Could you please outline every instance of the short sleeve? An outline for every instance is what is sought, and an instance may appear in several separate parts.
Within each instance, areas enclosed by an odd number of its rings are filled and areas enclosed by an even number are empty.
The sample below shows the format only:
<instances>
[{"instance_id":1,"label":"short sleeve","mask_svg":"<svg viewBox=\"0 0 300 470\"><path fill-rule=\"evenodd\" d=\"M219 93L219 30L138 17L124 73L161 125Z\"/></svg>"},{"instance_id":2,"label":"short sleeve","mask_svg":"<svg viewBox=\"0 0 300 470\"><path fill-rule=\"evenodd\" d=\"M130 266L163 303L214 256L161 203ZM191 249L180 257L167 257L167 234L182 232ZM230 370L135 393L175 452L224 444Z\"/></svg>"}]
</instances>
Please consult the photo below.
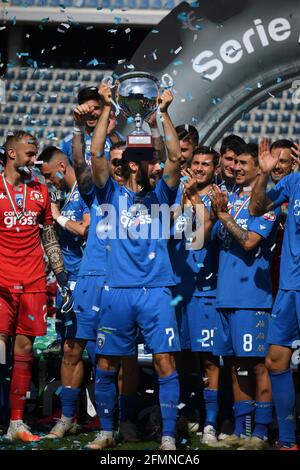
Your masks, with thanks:
<instances>
[{"instance_id":1,"label":"short sleeve","mask_svg":"<svg viewBox=\"0 0 300 470\"><path fill-rule=\"evenodd\" d=\"M248 231L258 233L262 238L267 238L270 234L273 228L275 223L277 225L280 212L280 209L276 209L275 211L270 211L266 213L259 217L250 216L248 224Z\"/></svg>"},{"instance_id":2,"label":"short sleeve","mask_svg":"<svg viewBox=\"0 0 300 470\"><path fill-rule=\"evenodd\" d=\"M291 189L294 185L300 179L299 174L293 174L285 176L273 189L267 192L267 196L273 203L275 209L280 206L284 203L289 201L289 198L291 193Z\"/></svg>"},{"instance_id":3,"label":"short sleeve","mask_svg":"<svg viewBox=\"0 0 300 470\"><path fill-rule=\"evenodd\" d=\"M172 205L175 203L179 190L179 186L178 186L174 188L170 188L166 183L162 177L159 182L157 184L154 191L160 204L165 204Z\"/></svg>"}]
</instances>

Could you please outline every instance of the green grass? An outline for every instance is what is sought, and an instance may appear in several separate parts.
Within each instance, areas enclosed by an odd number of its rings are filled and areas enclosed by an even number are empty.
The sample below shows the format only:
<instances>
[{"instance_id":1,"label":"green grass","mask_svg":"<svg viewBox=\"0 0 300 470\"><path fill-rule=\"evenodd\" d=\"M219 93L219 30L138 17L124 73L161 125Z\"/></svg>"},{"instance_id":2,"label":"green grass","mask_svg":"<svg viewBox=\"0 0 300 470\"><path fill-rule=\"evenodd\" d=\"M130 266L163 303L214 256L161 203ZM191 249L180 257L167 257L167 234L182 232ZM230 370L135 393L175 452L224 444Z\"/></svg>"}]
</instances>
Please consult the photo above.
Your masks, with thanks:
<instances>
[{"instance_id":1,"label":"green grass","mask_svg":"<svg viewBox=\"0 0 300 470\"><path fill-rule=\"evenodd\" d=\"M15 442L13 443L5 443L2 437L0 443L0 450L33 450L31 449L40 450L82 450L86 444L90 442L95 438L96 434L95 432L84 432L73 436L69 436L61 439L43 440L38 442L30 443ZM133 450L151 450L155 451L159 449L159 443L152 441L146 441L144 442L119 444L113 448L114 451ZM195 435L185 439L178 443L178 450L189 450L193 449L202 450L213 450L213 449L201 444L199 440L199 436Z\"/></svg>"}]
</instances>

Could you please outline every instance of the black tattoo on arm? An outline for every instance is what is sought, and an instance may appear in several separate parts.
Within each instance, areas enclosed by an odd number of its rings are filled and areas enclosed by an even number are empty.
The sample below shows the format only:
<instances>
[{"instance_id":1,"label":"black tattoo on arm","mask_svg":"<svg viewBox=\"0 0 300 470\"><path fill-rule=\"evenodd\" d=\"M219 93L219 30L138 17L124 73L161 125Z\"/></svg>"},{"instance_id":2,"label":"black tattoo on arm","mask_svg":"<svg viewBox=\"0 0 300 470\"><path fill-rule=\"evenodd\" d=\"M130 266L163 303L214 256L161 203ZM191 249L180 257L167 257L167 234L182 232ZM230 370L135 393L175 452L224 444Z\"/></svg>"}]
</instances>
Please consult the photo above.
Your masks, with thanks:
<instances>
[{"instance_id":1,"label":"black tattoo on arm","mask_svg":"<svg viewBox=\"0 0 300 470\"><path fill-rule=\"evenodd\" d=\"M60 272L64 270L64 264L59 243L56 234L55 230L53 225L44 225L42 233L42 242L47 256L54 274L58 274Z\"/></svg>"},{"instance_id":2,"label":"black tattoo on arm","mask_svg":"<svg viewBox=\"0 0 300 470\"><path fill-rule=\"evenodd\" d=\"M224 217L220 217L220 219L223 225L227 230L241 246L245 246L244 245L249 239L249 232L238 225L234 219L227 213Z\"/></svg>"}]
</instances>

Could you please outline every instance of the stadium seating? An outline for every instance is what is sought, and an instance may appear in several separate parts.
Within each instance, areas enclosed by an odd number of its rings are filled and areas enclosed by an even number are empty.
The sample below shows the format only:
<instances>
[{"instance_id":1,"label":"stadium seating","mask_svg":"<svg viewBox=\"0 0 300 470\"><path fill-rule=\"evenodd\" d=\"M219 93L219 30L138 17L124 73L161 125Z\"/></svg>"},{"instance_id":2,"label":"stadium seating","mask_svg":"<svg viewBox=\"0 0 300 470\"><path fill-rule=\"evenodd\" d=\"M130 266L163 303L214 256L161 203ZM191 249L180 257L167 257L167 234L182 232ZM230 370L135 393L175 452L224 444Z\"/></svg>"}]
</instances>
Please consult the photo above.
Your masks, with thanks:
<instances>
[{"instance_id":1,"label":"stadium seating","mask_svg":"<svg viewBox=\"0 0 300 470\"><path fill-rule=\"evenodd\" d=\"M99 84L102 78L107 75L111 75L112 71L88 70L35 69L9 67L6 74L6 103L0 106L0 137L2 141L8 131L12 131L24 127L39 136L41 148L46 145L59 143L72 129L73 124L72 117L72 110L77 101L77 94L80 86L93 86ZM256 108L248 112L242 111L240 118L228 132L237 133L247 140L256 142L263 136L267 135L271 139L286 138L294 139L300 136L300 105L292 102L292 91L286 90L275 97L271 97Z\"/></svg>"}]
</instances>

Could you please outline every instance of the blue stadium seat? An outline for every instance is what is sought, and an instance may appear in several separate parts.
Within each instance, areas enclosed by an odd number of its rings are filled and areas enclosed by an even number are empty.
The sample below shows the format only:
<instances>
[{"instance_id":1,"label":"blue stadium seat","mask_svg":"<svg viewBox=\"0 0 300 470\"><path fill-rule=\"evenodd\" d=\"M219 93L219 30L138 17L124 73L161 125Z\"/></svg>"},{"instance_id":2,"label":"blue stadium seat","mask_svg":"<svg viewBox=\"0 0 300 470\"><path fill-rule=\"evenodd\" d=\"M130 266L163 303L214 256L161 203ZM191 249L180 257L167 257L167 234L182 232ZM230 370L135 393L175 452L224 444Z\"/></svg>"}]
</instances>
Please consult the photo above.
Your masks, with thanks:
<instances>
[{"instance_id":1,"label":"blue stadium seat","mask_svg":"<svg viewBox=\"0 0 300 470\"><path fill-rule=\"evenodd\" d=\"M49 0L49 6L55 6L53 7L58 6L59 6L60 2L61 4L60 0ZM63 2L62 3L63 5Z\"/></svg>"},{"instance_id":2,"label":"blue stadium seat","mask_svg":"<svg viewBox=\"0 0 300 470\"><path fill-rule=\"evenodd\" d=\"M22 0L11 0L11 4L14 6L20 6L22 2Z\"/></svg>"},{"instance_id":3,"label":"blue stadium seat","mask_svg":"<svg viewBox=\"0 0 300 470\"><path fill-rule=\"evenodd\" d=\"M33 114L40 114L40 106L34 105L31 107L30 113Z\"/></svg>"},{"instance_id":4,"label":"blue stadium seat","mask_svg":"<svg viewBox=\"0 0 300 470\"><path fill-rule=\"evenodd\" d=\"M34 82L28 82L26 85L26 91L35 91L36 87L36 83Z\"/></svg>"},{"instance_id":5,"label":"blue stadium seat","mask_svg":"<svg viewBox=\"0 0 300 470\"><path fill-rule=\"evenodd\" d=\"M300 123L300 114L296 114L295 117L295 122L299 123L298 122Z\"/></svg>"},{"instance_id":6,"label":"blue stadium seat","mask_svg":"<svg viewBox=\"0 0 300 470\"><path fill-rule=\"evenodd\" d=\"M44 127L48 126L47 127L49 126L49 122L48 118L43 118L39 120L39 126L44 126Z\"/></svg>"},{"instance_id":7,"label":"blue stadium seat","mask_svg":"<svg viewBox=\"0 0 300 470\"><path fill-rule=\"evenodd\" d=\"M52 87L52 91L55 92L60 92L61 90L61 86L63 85L59 82L55 82L57 83L53 83Z\"/></svg>"},{"instance_id":8,"label":"blue stadium seat","mask_svg":"<svg viewBox=\"0 0 300 470\"><path fill-rule=\"evenodd\" d=\"M61 95L60 100L61 103L65 103L66 104L70 102L70 96L66 95Z\"/></svg>"},{"instance_id":9,"label":"blue stadium seat","mask_svg":"<svg viewBox=\"0 0 300 470\"><path fill-rule=\"evenodd\" d=\"M91 81L91 73L89 72L85 73L83 73L81 79L83 81Z\"/></svg>"},{"instance_id":10,"label":"blue stadium seat","mask_svg":"<svg viewBox=\"0 0 300 470\"><path fill-rule=\"evenodd\" d=\"M259 111L260 110L264 110L267 109L267 101L266 101L262 103L258 106Z\"/></svg>"},{"instance_id":11,"label":"blue stadium seat","mask_svg":"<svg viewBox=\"0 0 300 470\"><path fill-rule=\"evenodd\" d=\"M66 73L64 71L60 71L56 73L56 80L65 80L66 78Z\"/></svg>"},{"instance_id":12,"label":"blue stadium seat","mask_svg":"<svg viewBox=\"0 0 300 470\"><path fill-rule=\"evenodd\" d=\"M5 115L0 115L0 125L8 125L9 121L9 117Z\"/></svg>"},{"instance_id":13,"label":"blue stadium seat","mask_svg":"<svg viewBox=\"0 0 300 470\"><path fill-rule=\"evenodd\" d=\"M68 127L72 127L74 124L73 118L66 118L65 122L65 126Z\"/></svg>"},{"instance_id":14,"label":"blue stadium seat","mask_svg":"<svg viewBox=\"0 0 300 470\"><path fill-rule=\"evenodd\" d=\"M43 115L51 115L53 111L53 108L50 106L46 106L48 107L43 107L41 111Z\"/></svg>"},{"instance_id":15,"label":"blue stadium seat","mask_svg":"<svg viewBox=\"0 0 300 470\"><path fill-rule=\"evenodd\" d=\"M85 0L85 6L88 7L94 8L98 7L98 1L96 0Z\"/></svg>"},{"instance_id":16,"label":"blue stadium seat","mask_svg":"<svg viewBox=\"0 0 300 470\"><path fill-rule=\"evenodd\" d=\"M11 90L18 91L22 90L23 88L23 84L22 82L18 82L16 81L12 83Z\"/></svg>"},{"instance_id":17,"label":"blue stadium seat","mask_svg":"<svg viewBox=\"0 0 300 470\"><path fill-rule=\"evenodd\" d=\"M282 124L279 128L279 133L282 134L287 135L289 132L289 126L282 126Z\"/></svg>"},{"instance_id":18,"label":"blue stadium seat","mask_svg":"<svg viewBox=\"0 0 300 470\"><path fill-rule=\"evenodd\" d=\"M247 133L248 131L248 125L246 124L240 124L239 127L238 132L241 133Z\"/></svg>"},{"instance_id":19,"label":"blue stadium seat","mask_svg":"<svg viewBox=\"0 0 300 470\"><path fill-rule=\"evenodd\" d=\"M14 116L11 121L10 124L17 126L21 126L23 122L22 117L20 117Z\"/></svg>"},{"instance_id":20,"label":"blue stadium seat","mask_svg":"<svg viewBox=\"0 0 300 470\"><path fill-rule=\"evenodd\" d=\"M50 95L48 98L48 103L56 103L57 101L57 95Z\"/></svg>"},{"instance_id":21,"label":"blue stadium seat","mask_svg":"<svg viewBox=\"0 0 300 470\"><path fill-rule=\"evenodd\" d=\"M36 5L39 6L48 6L48 0L36 0Z\"/></svg>"},{"instance_id":22,"label":"blue stadium seat","mask_svg":"<svg viewBox=\"0 0 300 470\"><path fill-rule=\"evenodd\" d=\"M151 3L151 8L155 9L159 9L163 8L163 3L165 3L161 0L152 0Z\"/></svg>"},{"instance_id":23,"label":"blue stadium seat","mask_svg":"<svg viewBox=\"0 0 300 470\"><path fill-rule=\"evenodd\" d=\"M149 7L149 0L140 0L140 5L138 6L142 9L148 9Z\"/></svg>"},{"instance_id":24,"label":"blue stadium seat","mask_svg":"<svg viewBox=\"0 0 300 470\"><path fill-rule=\"evenodd\" d=\"M11 80L15 78L15 70L8 68L6 72L5 77L7 80Z\"/></svg>"},{"instance_id":25,"label":"blue stadium seat","mask_svg":"<svg viewBox=\"0 0 300 470\"><path fill-rule=\"evenodd\" d=\"M19 105L16 110L16 113L21 114L26 114L27 110L27 109L26 105Z\"/></svg>"},{"instance_id":26,"label":"blue stadium seat","mask_svg":"<svg viewBox=\"0 0 300 470\"><path fill-rule=\"evenodd\" d=\"M3 111L4 113L8 113L10 114L15 112L15 110L14 105L10 104L11 105L6 105Z\"/></svg>"},{"instance_id":27,"label":"blue stadium seat","mask_svg":"<svg viewBox=\"0 0 300 470\"><path fill-rule=\"evenodd\" d=\"M60 106L56 109L56 113L59 115L64 115L65 113L65 107L61 106Z\"/></svg>"},{"instance_id":28,"label":"blue stadium seat","mask_svg":"<svg viewBox=\"0 0 300 470\"><path fill-rule=\"evenodd\" d=\"M44 92L48 91L48 85L49 87L48 83L40 83L38 89L40 92Z\"/></svg>"},{"instance_id":29,"label":"blue stadium seat","mask_svg":"<svg viewBox=\"0 0 300 470\"><path fill-rule=\"evenodd\" d=\"M135 0L128 0L128 8L137 8L137 1Z\"/></svg>"},{"instance_id":30,"label":"blue stadium seat","mask_svg":"<svg viewBox=\"0 0 300 470\"><path fill-rule=\"evenodd\" d=\"M16 102L20 101L20 95L19 95L15 93L12 93L8 95L8 101L11 102Z\"/></svg>"},{"instance_id":31,"label":"blue stadium seat","mask_svg":"<svg viewBox=\"0 0 300 470\"><path fill-rule=\"evenodd\" d=\"M249 143L252 143L257 144L258 142L258 138L253 136L250 136L249 141Z\"/></svg>"},{"instance_id":32,"label":"blue stadium seat","mask_svg":"<svg viewBox=\"0 0 300 470\"><path fill-rule=\"evenodd\" d=\"M30 78L32 79L30 80L39 80L41 76L41 74L40 70L36 69L34 70L33 70L32 74Z\"/></svg>"},{"instance_id":33,"label":"blue stadium seat","mask_svg":"<svg viewBox=\"0 0 300 470\"><path fill-rule=\"evenodd\" d=\"M269 123L266 127L266 133L269 134L274 134L275 130L275 126L273 125L269 125Z\"/></svg>"},{"instance_id":34,"label":"blue stadium seat","mask_svg":"<svg viewBox=\"0 0 300 470\"><path fill-rule=\"evenodd\" d=\"M36 93L34 96L34 102L39 103L43 103L44 101L44 95L39 93Z\"/></svg>"},{"instance_id":35,"label":"blue stadium seat","mask_svg":"<svg viewBox=\"0 0 300 470\"><path fill-rule=\"evenodd\" d=\"M76 81L79 80L80 73L76 71L72 71L74 72L70 72L70 74L68 76L68 80L72 81Z\"/></svg>"},{"instance_id":36,"label":"blue stadium seat","mask_svg":"<svg viewBox=\"0 0 300 470\"><path fill-rule=\"evenodd\" d=\"M62 90L68 93L72 93L74 88L73 85L64 85L62 88Z\"/></svg>"},{"instance_id":37,"label":"blue stadium seat","mask_svg":"<svg viewBox=\"0 0 300 470\"><path fill-rule=\"evenodd\" d=\"M278 120L278 114L272 113L271 112L268 116L268 121L271 122L277 122Z\"/></svg>"},{"instance_id":38,"label":"blue stadium seat","mask_svg":"<svg viewBox=\"0 0 300 470\"><path fill-rule=\"evenodd\" d=\"M52 126L55 127L61 127L62 125L62 121L59 119L53 119L52 122Z\"/></svg>"},{"instance_id":39,"label":"blue stadium seat","mask_svg":"<svg viewBox=\"0 0 300 470\"><path fill-rule=\"evenodd\" d=\"M27 69L20 69L19 73L17 78L19 79L17 80L24 80L28 78L28 73Z\"/></svg>"},{"instance_id":40,"label":"blue stadium seat","mask_svg":"<svg viewBox=\"0 0 300 470\"><path fill-rule=\"evenodd\" d=\"M4 136L5 131L3 127L2 130L0 127L0 137L4 137Z\"/></svg>"},{"instance_id":41,"label":"blue stadium seat","mask_svg":"<svg viewBox=\"0 0 300 470\"><path fill-rule=\"evenodd\" d=\"M31 102L31 96L27 94L22 94L21 101L24 102Z\"/></svg>"},{"instance_id":42,"label":"blue stadium seat","mask_svg":"<svg viewBox=\"0 0 300 470\"><path fill-rule=\"evenodd\" d=\"M280 108L280 102L276 101L272 101L271 104L271 109L274 110L279 110Z\"/></svg>"},{"instance_id":43,"label":"blue stadium seat","mask_svg":"<svg viewBox=\"0 0 300 470\"><path fill-rule=\"evenodd\" d=\"M104 74L102 73L98 74L96 74L95 77L95 82L97 85L100 84L104 76Z\"/></svg>"},{"instance_id":44,"label":"blue stadium seat","mask_svg":"<svg viewBox=\"0 0 300 470\"><path fill-rule=\"evenodd\" d=\"M281 114L281 121L283 122L287 122L287 123L291 122L291 114L287 113L283 113L285 114Z\"/></svg>"},{"instance_id":45,"label":"blue stadium seat","mask_svg":"<svg viewBox=\"0 0 300 470\"><path fill-rule=\"evenodd\" d=\"M53 75L52 71L47 70L42 72L41 73L41 79L47 80L51 80L53 79Z\"/></svg>"},{"instance_id":46,"label":"blue stadium seat","mask_svg":"<svg viewBox=\"0 0 300 470\"><path fill-rule=\"evenodd\" d=\"M252 132L256 134L260 134L262 129L261 125L257 124L254 124L252 127Z\"/></svg>"},{"instance_id":47,"label":"blue stadium seat","mask_svg":"<svg viewBox=\"0 0 300 470\"><path fill-rule=\"evenodd\" d=\"M265 114L263 113L258 113L258 112L254 114L255 121L258 122L263 122L264 120L264 118Z\"/></svg>"},{"instance_id":48,"label":"blue stadium seat","mask_svg":"<svg viewBox=\"0 0 300 470\"><path fill-rule=\"evenodd\" d=\"M127 5L124 4L124 0L115 0L113 3L113 7L116 8L122 9L123 8Z\"/></svg>"},{"instance_id":49,"label":"blue stadium seat","mask_svg":"<svg viewBox=\"0 0 300 470\"><path fill-rule=\"evenodd\" d=\"M296 136L300 135L300 126L296 125L297 126L293 126L293 134L298 135Z\"/></svg>"},{"instance_id":50,"label":"blue stadium seat","mask_svg":"<svg viewBox=\"0 0 300 470\"><path fill-rule=\"evenodd\" d=\"M292 111L294 109L294 105L292 101L285 101L284 105L284 109L287 111Z\"/></svg>"}]
</instances>

